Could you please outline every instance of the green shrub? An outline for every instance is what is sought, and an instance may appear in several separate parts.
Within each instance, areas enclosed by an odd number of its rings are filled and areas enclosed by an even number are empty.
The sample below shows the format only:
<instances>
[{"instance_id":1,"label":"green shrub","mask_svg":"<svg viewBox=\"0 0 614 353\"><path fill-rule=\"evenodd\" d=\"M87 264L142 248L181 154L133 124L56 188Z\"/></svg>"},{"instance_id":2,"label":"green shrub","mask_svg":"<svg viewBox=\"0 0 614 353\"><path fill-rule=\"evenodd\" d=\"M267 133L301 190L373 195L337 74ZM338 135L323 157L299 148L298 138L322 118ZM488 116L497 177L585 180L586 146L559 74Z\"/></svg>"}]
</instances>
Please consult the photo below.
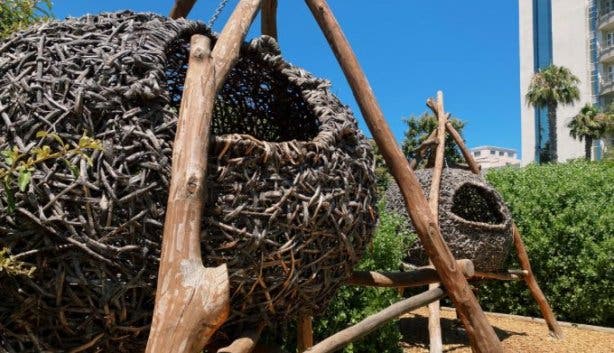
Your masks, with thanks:
<instances>
[{"instance_id":1,"label":"green shrub","mask_svg":"<svg viewBox=\"0 0 614 353\"><path fill-rule=\"evenodd\" d=\"M538 166L533 165L520 169L509 168L490 171L486 177L501 194L510 208L516 223L523 237L537 279L559 319L574 322L614 326L614 208L614 162L578 162ZM484 286L480 286L479 296L483 307L487 310L525 315L540 316L539 311L523 282L489 282ZM511 256L509 268L518 268L515 256Z\"/></svg>"},{"instance_id":2,"label":"green shrub","mask_svg":"<svg viewBox=\"0 0 614 353\"><path fill-rule=\"evenodd\" d=\"M317 342L347 327L352 325L392 304L401 299L396 289L343 286L337 293L325 312L314 318L314 341ZM371 246L364 255L356 270L367 270L398 271L405 252L413 238L410 234L402 230L403 219L398 216L390 214L382 210L380 214L379 224ZM349 353L398 353L402 351L399 345L401 335L396 322L391 322L345 348L342 352ZM277 333L267 333L262 339L266 342L274 341L284 347L284 351L291 352L296 351L296 327L292 324Z\"/></svg>"}]
</instances>

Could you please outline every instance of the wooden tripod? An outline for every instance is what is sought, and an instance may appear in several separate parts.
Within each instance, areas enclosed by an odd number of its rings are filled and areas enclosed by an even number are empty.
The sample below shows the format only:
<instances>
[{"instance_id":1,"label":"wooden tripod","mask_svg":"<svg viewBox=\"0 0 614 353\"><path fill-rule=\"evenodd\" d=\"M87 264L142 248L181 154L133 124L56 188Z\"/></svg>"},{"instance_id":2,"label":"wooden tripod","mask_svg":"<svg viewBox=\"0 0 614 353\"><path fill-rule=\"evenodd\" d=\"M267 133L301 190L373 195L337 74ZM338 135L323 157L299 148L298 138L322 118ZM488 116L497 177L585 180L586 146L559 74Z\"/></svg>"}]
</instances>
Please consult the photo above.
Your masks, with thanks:
<instances>
[{"instance_id":1,"label":"wooden tripod","mask_svg":"<svg viewBox=\"0 0 614 353\"><path fill-rule=\"evenodd\" d=\"M240 0L212 50L204 36L193 36L186 82L179 115L178 130L174 147L172 177L162 244L162 251L153 321L146 353L176 352L181 353L200 352L211 336L225 321L229 312L228 275L225 266L213 269L204 267L200 253L200 221L203 205L207 141L215 96L229 71L238 58L240 46L258 10L262 9L262 26L264 34L276 36L276 0ZM355 55L325 0L305 0L329 43L349 83L367 124L393 176L399 185L412 222L437 274L435 282L441 282L456 308L465 327L473 350L480 353L502 353L501 344L472 292L466 277L469 271L462 268L454 258L442 237L437 220L409 164L398 147L366 77ZM434 288L422 294L402 301L356 325L334 335L308 349L309 352L331 352L404 312L436 301L444 295L443 288ZM219 350L226 352L250 352L261 328L242 336L234 345ZM306 315L299 321L302 329L298 344L307 349L311 345L310 336L311 319ZM186 17L196 0L177 0L170 16L174 18Z\"/></svg>"}]
</instances>

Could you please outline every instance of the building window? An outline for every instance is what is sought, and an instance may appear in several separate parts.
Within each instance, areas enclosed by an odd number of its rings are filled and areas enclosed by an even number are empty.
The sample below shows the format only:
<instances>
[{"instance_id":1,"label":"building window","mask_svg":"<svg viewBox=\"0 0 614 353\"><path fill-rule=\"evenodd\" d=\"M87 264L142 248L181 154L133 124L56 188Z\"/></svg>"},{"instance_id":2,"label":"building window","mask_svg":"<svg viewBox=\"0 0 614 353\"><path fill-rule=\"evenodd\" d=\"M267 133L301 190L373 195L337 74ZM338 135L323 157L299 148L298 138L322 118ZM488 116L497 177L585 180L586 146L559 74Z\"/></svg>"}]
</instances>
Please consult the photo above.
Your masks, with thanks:
<instances>
[{"instance_id":1,"label":"building window","mask_svg":"<svg viewBox=\"0 0 614 353\"><path fill-rule=\"evenodd\" d=\"M614 65L608 65L606 68L606 82L614 82Z\"/></svg>"},{"instance_id":2,"label":"building window","mask_svg":"<svg viewBox=\"0 0 614 353\"><path fill-rule=\"evenodd\" d=\"M600 14L603 15L607 14L613 10L614 10L614 0L601 0L601 9Z\"/></svg>"},{"instance_id":3,"label":"building window","mask_svg":"<svg viewBox=\"0 0 614 353\"><path fill-rule=\"evenodd\" d=\"M496 153L496 151L492 150L490 152L491 155L495 155Z\"/></svg>"},{"instance_id":4,"label":"building window","mask_svg":"<svg viewBox=\"0 0 614 353\"><path fill-rule=\"evenodd\" d=\"M506 154L502 151L499 151L499 156L503 156Z\"/></svg>"},{"instance_id":5,"label":"building window","mask_svg":"<svg viewBox=\"0 0 614 353\"><path fill-rule=\"evenodd\" d=\"M513 158L514 156L515 155L511 152L508 152L508 157Z\"/></svg>"},{"instance_id":6,"label":"building window","mask_svg":"<svg viewBox=\"0 0 614 353\"><path fill-rule=\"evenodd\" d=\"M613 46L614 46L614 32L607 32L605 35L605 47L607 48Z\"/></svg>"},{"instance_id":7,"label":"building window","mask_svg":"<svg viewBox=\"0 0 614 353\"><path fill-rule=\"evenodd\" d=\"M480 156L481 152L479 151L475 151L474 154L474 156L477 156L475 157Z\"/></svg>"}]
</instances>

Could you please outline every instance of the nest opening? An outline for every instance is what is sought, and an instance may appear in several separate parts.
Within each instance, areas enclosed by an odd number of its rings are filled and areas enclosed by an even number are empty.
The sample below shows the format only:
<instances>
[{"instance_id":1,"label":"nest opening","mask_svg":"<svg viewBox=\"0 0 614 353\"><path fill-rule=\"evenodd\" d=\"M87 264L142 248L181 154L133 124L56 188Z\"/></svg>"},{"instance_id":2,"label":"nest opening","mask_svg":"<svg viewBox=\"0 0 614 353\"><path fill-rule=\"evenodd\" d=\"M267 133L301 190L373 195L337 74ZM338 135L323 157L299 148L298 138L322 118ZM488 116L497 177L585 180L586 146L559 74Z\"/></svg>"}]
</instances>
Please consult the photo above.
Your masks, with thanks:
<instances>
[{"instance_id":1,"label":"nest opening","mask_svg":"<svg viewBox=\"0 0 614 353\"><path fill-rule=\"evenodd\" d=\"M465 183L456 191L453 197L452 212L456 215L468 221L484 223L495 225L501 224L505 221L505 217L500 211L496 196L491 192L477 185L469 183Z\"/></svg>"},{"instance_id":2,"label":"nest opening","mask_svg":"<svg viewBox=\"0 0 614 353\"><path fill-rule=\"evenodd\" d=\"M246 134L267 142L281 142L294 140L305 141L312 140L320 131L320 122L303 96L300 88L288 80L287 76L267 63L258 55L249 55L243 50L238 62L230 71L222 88L216 98L211 129L212 135L239 134ZM187 68L189 52L189 41L192 33L186 33L170 43L166 51L168 59L165 70L166 78L166 89L169 93L171 109L179 110Z\"/></svg>"}]
</instances>

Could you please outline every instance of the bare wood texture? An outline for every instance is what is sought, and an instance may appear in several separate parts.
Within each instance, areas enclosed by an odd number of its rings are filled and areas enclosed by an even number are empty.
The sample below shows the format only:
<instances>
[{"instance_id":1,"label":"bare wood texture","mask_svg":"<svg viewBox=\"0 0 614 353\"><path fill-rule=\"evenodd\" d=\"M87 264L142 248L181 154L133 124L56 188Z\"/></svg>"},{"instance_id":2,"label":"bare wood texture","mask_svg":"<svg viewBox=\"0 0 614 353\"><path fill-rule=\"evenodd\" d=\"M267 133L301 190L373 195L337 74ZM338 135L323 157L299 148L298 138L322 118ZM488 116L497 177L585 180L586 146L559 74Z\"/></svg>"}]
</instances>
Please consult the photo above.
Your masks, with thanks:
<instances>
[{"instance_id":1,"label":"bare wood texture","mask_svg":"<svg viewBox=\"0 0 614 353\"><path fill-rule=\"evenodd\" d=\"M458 267L440 232L437 221L430 212L427 201L416 177L395 141L394 137L387 123L366 77L359 64L357 59L325 0L306 0L306 1L329 43L338 60L351 87L362 113L383 156L402 192L411 218L422 244L437 270L441 279L457 309L462 313L463 321L472 346L477 353L502 352L501 344L471 290L467 281Z\"/></svg>"},{"instance_id":2,"label":"bare wood texture","mask_svg":"<svg viewBox=\"0 0 614 353\"><path fill-rule=\"evenodd\" d=\"M263 35L267 35L272 37L278 40L277 21L277 0L263 0L262 4L261 15L261 31Z\"/></svg>"},{"instance_id":3,"label":"bare wood texture","mask_svg":"<svg viewBox=\"0 0 614 353\"><path fill-rule=\"evenodd\" d=\"M523 277L534 299L537 303L550 331L551 335L559 339L563 339L563 333L549 304L545 296L539 286L533 273L527 253L521 236L515 224L513 224L512 227L514 244L520 265L522 269L527 271L527 274Z\"/></svg>"},{"instance_id":4,"label":"bare wood texture","mask_svg":"<svg viewBox=\"0 0 614 353\"><path fill-rule=\"evenodd\" d=\"M456 129L452 125L448 120L446 123L446 129L456 143L464 157L471 171L476 174L479 174L481 169L480 165L476 162L471 153L464 143L462 138Z\"/></svg>"},{"instance_id":5,"label":"bare wood texture","mask_svg":"<svg viewBox=\"0 0 614 353\"><path fill-rule=\"evenodd\" d=\"M246 332L236 339L228 346L217 350L218 353L250 353L255 349L263 329L264 325L260 324L255 330L251 330Z\"/></svg>"},{"instance_id":6,"label":"bare wood texture","mask_svg":"<svg viewBox=\"0 0 614 353\"><path fill-rule=\"evenodd\" d=\"M239 49L260 5L260 0L241 0L222 32L212 52L208 37L200 35L193 36L187 73L180 111L173 153L172 176L164 230L161 259L152 327L145 353L160 353L164 352L191 353L200 352L211 336L227 319L230 309L228 273L225 264L211 270L203 266L200 248L200 228L204 199L208 139L215 97L232 65L238 60Z\"/></svg>"},{"instance_id":7,"label":"bare wood texture","mask_svg":"<svg viewBox=\"0 0 614 353\"><path fill-rule=\"evenodd\" d=\"M297 320L297 351L300 353L304 352L313 346L313 320L311 316L306 314L300 314Z\"/></svg>"},{"instance_id":8,"label":"bare wood texture","mask_svg":"<svg viewBox=\"0 0 614 353\"><path fill-rule=\"evenodd\" d=\"M439 221L439 216L438 212L440 187L444 163L445 143L445 136L446 132L445 127L447 120L444 109L443 98L443 93L438 90L436 103L429 99L426 104L433 110L438 122L436 130L436 136L437 146L434 155L435 157L429 195L429 207L435 219ZM440 304L438 300L428 305L429 316L428 320L429 340L429 349L430 353L441 353L443 349L442 336L440 318ZM437 288L439 284L433 283L429 285L429 289Z\"/></svg>"},{"instance_id":9,"label":"bare wood texture","mask_svg":"<svg viewBox=\"0 0 614 353\"><path fill-rule=\"evenodd\" d=\"M340 331L318 343L305 352L312 353L326 353L336 351L348 344L368 334L393 319L398 317L407 312L426 305L443 297L445 293L442 288L437 288L403 300L391 305L385 309L364 319L358 323L341 331Z\"/></svg>"},{"instance_id":10,"label":"bare wood texture","mask_svg":"<svg viewBox=\"0 0 614 353\"><path fill-rule=\"evenodd\" d=\"M172 176L167 207L153 321L146 352L150 353L165 352L192 353L201 351L211 335L226 321L230 310L228 273L225 265L214 268L205 268L201 259L200 228L204 199L208 141L215 94L214 86L215 78L210 55L210 40L204 35L194 35L192 39L189 62L180 110L172 162Z\"/></svg>"},{"instance_id":11,"label":"bare wood texture","mask_svg":"<svg viewBox=\"0 0 614 353\"><path fill-rule=\"evenodd\" d=\"M176 0L172 9L169 15L169 17L174 19L187 17L192 8L196 1L197 0Z\"/></svg>"},{"instance_id":12,"label":"bare wood texture","mask_svg":"<svg viewBox=\"0 0 614 353\"><path fill-rule=\"evenodd\" d=\"M501 280L505 281L520 280L526 276L522 274L503 272L476 272L472 279L488 279Z\"/></svg>"},{"instance_id":13,"label":"bare wood texture","mask_svg":"<svg viewBox=\"0 0 614 353\"><path fill-rule=\"evenodd\" d=\"M539 307L543 317L546 322L553 337L563 339L563 333L550 306L537 281L533 273L527 252L519 231L516 225L512 223L513 239L514 245L520 265L522 270L527 271L523 277L525 282L529 288L531 294ZM480 168L473 156L467 148L459 135L452 126L448 123L446 127L463 153L463 155L470 167L473 173L480 174Z\"/></svg>"},{"instance_id":14,"label":"bare wood texture","mask_svg":"<svg viewBox=\"0 0 614 353\"><path fill-rule=\"evenodd\" d=\"M347 285L397 288L402 288L422 286L427 284L440 282L438 274L434 267L430 266L424 266L408 272L386 272L366 271L354 272L350 278L346 282ZM457 260L458 268L462 271L464 276L468 278L473 277L475 273L473 264L471 260L463 259Z\"/></svg>"},{"instance_id":15,"label":"bare wood texture","mask_svg":"<svg viewBox=\"0 0 614 353\"><path fill-rule=\"evenodd\" d=\"M239 52L244 39L254 19L260 8L262 0L241 0L225 25L211 54L219 80L216 80L215 87L216 93L222 87L226 74L239 58Z\"/></svg>"}]
</instances>

